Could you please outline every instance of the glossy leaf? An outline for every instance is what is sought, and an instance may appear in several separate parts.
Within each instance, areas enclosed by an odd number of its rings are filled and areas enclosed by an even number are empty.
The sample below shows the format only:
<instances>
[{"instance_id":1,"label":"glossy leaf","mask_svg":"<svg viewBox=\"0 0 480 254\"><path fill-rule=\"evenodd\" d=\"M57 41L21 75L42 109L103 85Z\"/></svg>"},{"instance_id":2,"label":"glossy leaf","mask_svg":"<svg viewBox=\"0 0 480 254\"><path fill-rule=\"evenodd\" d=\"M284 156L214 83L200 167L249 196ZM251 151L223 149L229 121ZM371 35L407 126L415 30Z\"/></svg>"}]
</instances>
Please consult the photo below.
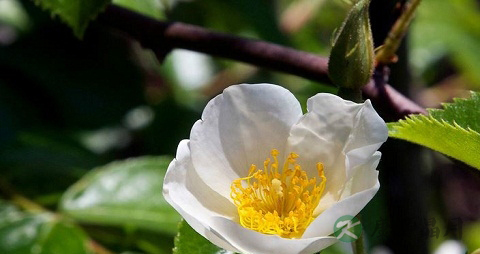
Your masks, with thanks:
<instances>
[{"instance_id":1,"label":"glossy leaf","mask_svg":"<svg viewBox=\"0 0 480 254\"><path fill-rule=\"evenodd\" d=\"M143 157L115 162L93 170L70 188L62 198L60 206L63 211L79 221L103 225L109 225L133 228L147 229L172 234L176 232L176 227L180 217L176 212L163 198L162 189L164 176L171 158L167 157Z\"/></svg>"},{"instance_id":2,"label":"glossy leaf","mask_svg":"<svg viewBox=\"0 0 480 254\"><path fill-rule=\"evenodd\" d=\"M173 254L207 254L226 253L228 252L220 248L213 244L205 238L192 229L189 224L182 220L182 221L179 225L179 230L177 235L175 238L175 247L173 250Z\"/></svg>"},{"instance_id":3,"label":"glossy leaf","mask_svg":"<svg viewBox=\"0 0 480 254\"><path fill-rule=\"evenodd\" d=\"M47 9L54 15L58 15L62 21L69 25L73 30L76 36L81 37L86 29L90 21L96 18L96 17L110 2L110 0L71 0L67 1L55 0L35 0L35 3L43 8Z\"/></svg>"},{"instance_id":4,"label":"glossy leaf","mask_svg":"<svg viewBox=\"0 0 480 254\"><path fill-rule=\"evenodd\" d=\"M84 232L75 226L49 213L33 214L29 214L18 211L15 207L0 200L0 253L18 254L37 253L41 254L60 253L69 253L74 254L93 253L88 247L88 239Z\"/></svg>"},{"instance_id":5,"label":"glossy leaf","mask_svg":"<svg viewBox=\"0 0 480 254\"><path fill-rule=\"evenodd\" d=\"M470 99L455 99L454 103L444 104L444 109L440 110L437 109L429 110L429 116L421 115L411 115L407 119L394 123L388 123L390 137L398 138L422 145L445 154L449 156L462 161L478 169L480 169L480 139L480 93L473 91Z\"/></svg>"}]
</instances>

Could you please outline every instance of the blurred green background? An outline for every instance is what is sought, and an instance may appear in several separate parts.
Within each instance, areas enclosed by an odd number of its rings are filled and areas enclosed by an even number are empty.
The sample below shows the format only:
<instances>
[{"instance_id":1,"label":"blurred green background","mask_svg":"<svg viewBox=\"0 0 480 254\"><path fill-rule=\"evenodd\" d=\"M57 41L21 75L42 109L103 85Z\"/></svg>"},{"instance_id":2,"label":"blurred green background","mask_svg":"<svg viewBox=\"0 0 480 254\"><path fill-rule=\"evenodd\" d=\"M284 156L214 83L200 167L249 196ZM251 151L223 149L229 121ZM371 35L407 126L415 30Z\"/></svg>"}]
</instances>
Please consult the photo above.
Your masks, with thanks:
<instances>
[{"instance_id":1,"label":"blurred green background","mask_svg":"<svg viewBox=\"0 0 480 254\"><path fill-rule=\"evenodd\" d=\"M188 138L191 126L199 118L206 102L232 83L273 83L290 89L304 105L307 98L319 92L337 92L331 86L241 63L183 50L175 50L160 62L151 51L142 48L139 43L95 20L88 28L82 40L77 39L68 27L29 0L0 0L0 197L0 253L171 253L179 217L162 198L161 189L165 168L174 155L178 141ZM333 32L341 23L351 5L348 0L191 0L113 0L114 3L159 20L180 21L235 35L260 39L328 57ZM468 97L468 90L480 89L480 0L423 0L406 41L408 68L402 71L413 78L408 90L412 98L424 107L435 107L456 97ZM427 162L418 166L422 180L427 184L426 199L428 209L426 223L431 223L433 217L441 234L428 237L432 251L445 239L462 240L470 252L480 247L480 175L471 169L459 169L458 165L437 154L423 152ZM386 196L381 192L366 210L375 216L362 221L372 246L385 245L395 235L409 232L388 232ZM459 219L462 223L457 235L444 234L452 228L451 219ZM348 253L348 246L334 246L323 253ZM36 204L43 206L49 213L37 208Z\"/></svg>"}]
</instances>

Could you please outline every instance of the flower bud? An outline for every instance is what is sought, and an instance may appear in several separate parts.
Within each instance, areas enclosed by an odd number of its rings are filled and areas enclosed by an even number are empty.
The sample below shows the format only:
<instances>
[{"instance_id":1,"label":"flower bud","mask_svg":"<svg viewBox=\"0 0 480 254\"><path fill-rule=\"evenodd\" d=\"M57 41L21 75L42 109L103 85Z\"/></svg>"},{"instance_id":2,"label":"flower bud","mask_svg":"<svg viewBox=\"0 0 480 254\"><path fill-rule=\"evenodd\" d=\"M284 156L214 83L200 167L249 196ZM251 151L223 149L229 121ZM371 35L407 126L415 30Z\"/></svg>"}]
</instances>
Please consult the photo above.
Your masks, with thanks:
<instances>
[{"instance_id":1,"label":"flower bud","mask_svg":"<svg viewBox=\"0 0 480 254\"><path fill-rule=\"evenodd\" d=\"M328 69L330 78L334 84L342 88L353 89L359 89L369 81L373 72L374 62L373 40L370 25L368 8L370 0L359 0L350 11L335 38L330 55Z\"/></svg>"}]
</instances>

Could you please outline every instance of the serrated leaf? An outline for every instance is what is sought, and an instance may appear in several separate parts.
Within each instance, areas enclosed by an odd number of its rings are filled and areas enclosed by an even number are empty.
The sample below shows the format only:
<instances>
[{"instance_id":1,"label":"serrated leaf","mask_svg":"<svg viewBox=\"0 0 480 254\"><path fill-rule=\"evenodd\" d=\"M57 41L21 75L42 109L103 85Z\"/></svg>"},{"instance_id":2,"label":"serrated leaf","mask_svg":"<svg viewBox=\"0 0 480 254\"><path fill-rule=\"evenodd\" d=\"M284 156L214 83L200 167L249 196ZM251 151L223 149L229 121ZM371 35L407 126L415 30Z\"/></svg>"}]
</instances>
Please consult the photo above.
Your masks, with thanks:
<instances>
[{"instance_id":1,"label":"serrated leaf","mask_svg":"<svg viewBox=\"0 0 480 254\"><path fill-rule=\"evenodd\" d=\"M60 253L83 254L92 252L88 247L88 239L86 235L82 230L66 221L54 216L50 213L30 214L22 212L17 209L12 205L0 200L0 253L11 254L36 253L41 254Z\"/></svg>"},{"instance_id":2,"label":"serrated leaf","mask_svg":"<svg viewBox=\"0 0 480 254\"><path fill-rule=\"evenodd\" d=\"M213 244L195 231L189 224L182 220L179 225L179 230L175 239L175 247L173 250L173 254L212 254L229 253L229 252L220 248Z\"/></svg>"},{"instance_id":3,"label":"serrated leaf","mask_svg":"<svg viewBox=\"0 0 480 254\"><path fill-rule=\"evenodd\" d=\"M45 9L47 9L54 15L58 15L61 19L61 20L67 24L73 29L74 33L77 37L82 37L90 21L96 18L96 17L112 0L70 0L66 1L60 0L34 0L36 4L40 6Z\"/></svg>"},{"instance_id":4,"label":"serrated leaf","mask_svg":"<svg viewBox=\"0 0 480 254\"><path fill-rule=\"evenodd\" d=\"M422 145L464 162L480 170L480 132L480 93L473 91L470 99L455 99L453 103L444 104L444 109L429 109L429 116L421 115L411 115L407 119L388 124L389 132L390 137L398 138Z\"/></svg>"},{"instance_id":5,"label":"serrated leaf","mask_svg":"<svg viewBox=\"0 0 480 254\"><path fill-rule=\"evenodd\" d=\"M67 214L80 221L102 225L106 225L153 230L159 232L174 234L176 230L176 226L180 219L180 215L164 200L162 192L163 181L166 170L172 158L168 157L141 157L134 159L114 162L93 170L66 191L60 203L60 208Z\"/></svg>"},{"instance_id":6,"label":"serrated leaf","mask_svg":"<svg viewBox=\"0 0 480 254\"><path fill-rule=\"evenodd\" d=\"M446 103L442 104L443 109L430 109L429 113L433 118L437 119L441 119L452 125L457 124L465 129L469 128L473 130L478 133L480 133L480 92L471 92L471 97L468 99L459 98L455 98L453 103Z\"/></svg>"}]
</instances>

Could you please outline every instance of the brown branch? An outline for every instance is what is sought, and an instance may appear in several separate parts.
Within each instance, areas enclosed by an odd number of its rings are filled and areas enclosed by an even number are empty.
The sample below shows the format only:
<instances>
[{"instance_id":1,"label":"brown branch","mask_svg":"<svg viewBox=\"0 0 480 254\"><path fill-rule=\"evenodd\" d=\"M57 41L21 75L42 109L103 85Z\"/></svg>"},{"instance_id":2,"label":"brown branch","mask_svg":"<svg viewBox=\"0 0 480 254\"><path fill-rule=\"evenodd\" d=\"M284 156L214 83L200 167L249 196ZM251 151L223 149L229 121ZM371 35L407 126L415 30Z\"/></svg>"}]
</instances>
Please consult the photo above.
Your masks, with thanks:
<instances>
[{"instance_id":1,"label":"brown branch","mask_svg":"<svg viewBox=\"0 0 480 254\"><path fill-rule=\"evenodd\" d=\"M385 121L394 121L401 119L410 114L427 114L426 110L404 96L388 84L387 83L389 72L388 67L382 65L376 67L372 80L362 89L363 93L366 97L371 99L377 110L381 110L381 115L389 117Z\"/></svg>"},{"instance_id":2,"label":"brown branch","mask_svg":"<svg viewBox=\"0 0 480 254\"><path fill-rule=\"evenodd\" d=\"M138 41L145 47L153 50L161 61L173 48L181 48L248 63L258 66L295 75L312 80L328 84L332 84L328 76L328 59L317 55L262 41L213 32L203 28L177 22L164 22L155 20L117 6L111 5L97 18L102 23L121 31ZM387 108L386 112L393 112L393 117L399 119L410 113L425 113L424 109L402 95L389 86L369 84L362 90L365 97L371 99L373 103Z\"/></svg>"},{"instance_id":3,"label":"brown branch","mask_svg":"<svg viewBox=\"0 0 480 254\"><path fill-rule=\"evenodd\" d=\"M246 39L234 36L217 33L195 26L177 22L163 22L157 21L113 5L107 8L104 14L99 17L100 21L110 26L121 30L140 42L145 47L154 50L160 60L173 48L181 48L244 62L296 75L321 82L330 83L329 79L327 75L327 59L311 54L274 44L252 39Z\"/></svg>"}]
</instances>

